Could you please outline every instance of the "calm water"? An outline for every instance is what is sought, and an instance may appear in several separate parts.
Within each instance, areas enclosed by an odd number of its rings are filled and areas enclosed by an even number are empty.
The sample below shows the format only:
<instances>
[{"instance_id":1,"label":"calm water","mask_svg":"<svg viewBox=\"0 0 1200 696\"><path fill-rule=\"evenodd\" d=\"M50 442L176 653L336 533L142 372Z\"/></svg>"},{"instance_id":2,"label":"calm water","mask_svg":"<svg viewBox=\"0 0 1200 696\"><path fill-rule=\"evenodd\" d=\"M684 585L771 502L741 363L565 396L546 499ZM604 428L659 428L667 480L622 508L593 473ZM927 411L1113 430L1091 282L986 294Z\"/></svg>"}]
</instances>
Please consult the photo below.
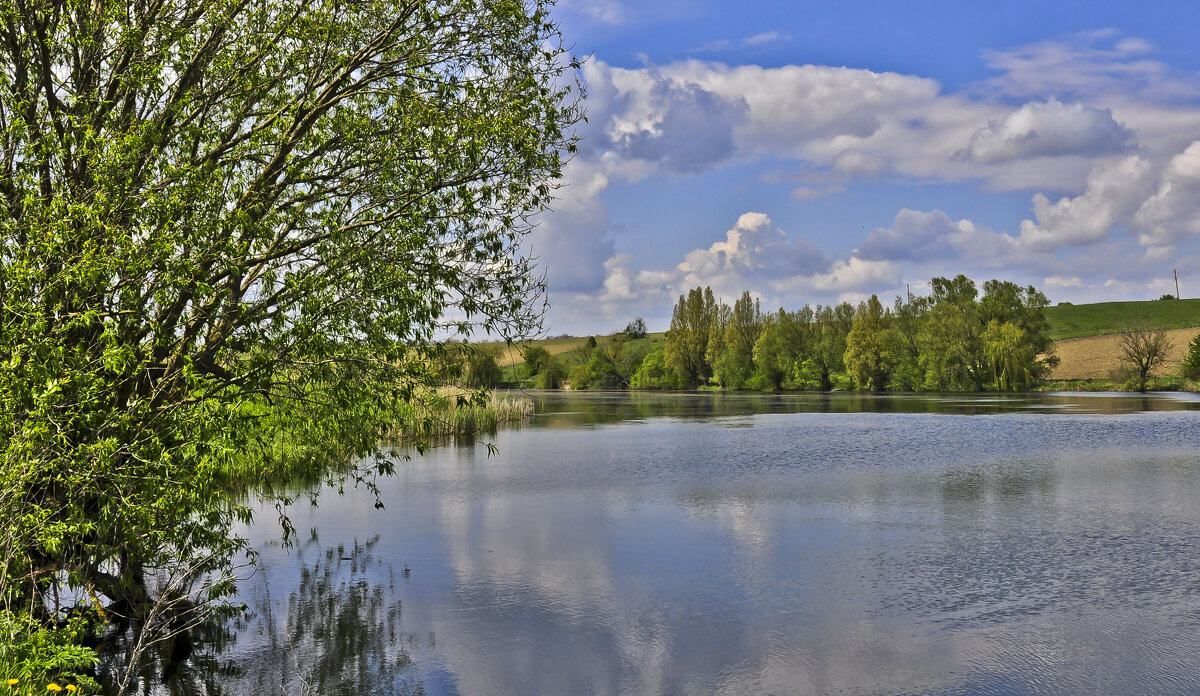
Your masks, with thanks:
<instances>
[{"instance_id":1,"label":"calm water","mask_svg":"<svg viewBox=\"0 0 1200 696\"><path fill-rule=\"evenodd\" d=\"M382 482L384 511L364 491L322 492L319 507L299 506L292 515L301 539L291 551L279 547L273 511L266 507L249 533L262 551L261 568L241 586L252 613L239 624L237 638L217 659L226 693L625 694L867 694L1200 693L1200 402L1189 398L1050 395L1012 397L920 397L538 394L539 414L528 426L495 435L496 456L481 443L450 443L400 465L396 476Z\"/></svg>"}]
</instances>

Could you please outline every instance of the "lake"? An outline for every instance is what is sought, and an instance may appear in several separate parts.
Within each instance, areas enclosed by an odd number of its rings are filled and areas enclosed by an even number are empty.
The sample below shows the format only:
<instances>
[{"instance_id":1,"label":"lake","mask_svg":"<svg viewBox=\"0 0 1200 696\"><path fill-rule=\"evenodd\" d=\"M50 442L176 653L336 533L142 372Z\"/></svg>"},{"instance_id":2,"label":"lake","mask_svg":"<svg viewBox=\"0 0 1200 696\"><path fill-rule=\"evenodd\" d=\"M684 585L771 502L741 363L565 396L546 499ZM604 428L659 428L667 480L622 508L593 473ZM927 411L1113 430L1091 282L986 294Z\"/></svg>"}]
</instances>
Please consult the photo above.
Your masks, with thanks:
<instances>
[{"instance_id":1,"label":"lake","mask_svg":"<svg viewBox=\"0 0 1200 696\"><path fill-rule=\"evenodd\" d=\"M247 534L262 553L257 571L239 585L251 612L234 626L235 638L212 661L222 693L403 694L910 694L1179 693L1200 691L1200 402L1193 395L780 395L533 392L538 414L527 424L484 439L450 442L399 464L396 476L381 481L382 511L364 490L321 491L318 507L298 504L291 515L299 534L294 548L281 548L274 510L265 504Z\"/></svg>"}]
</instances>

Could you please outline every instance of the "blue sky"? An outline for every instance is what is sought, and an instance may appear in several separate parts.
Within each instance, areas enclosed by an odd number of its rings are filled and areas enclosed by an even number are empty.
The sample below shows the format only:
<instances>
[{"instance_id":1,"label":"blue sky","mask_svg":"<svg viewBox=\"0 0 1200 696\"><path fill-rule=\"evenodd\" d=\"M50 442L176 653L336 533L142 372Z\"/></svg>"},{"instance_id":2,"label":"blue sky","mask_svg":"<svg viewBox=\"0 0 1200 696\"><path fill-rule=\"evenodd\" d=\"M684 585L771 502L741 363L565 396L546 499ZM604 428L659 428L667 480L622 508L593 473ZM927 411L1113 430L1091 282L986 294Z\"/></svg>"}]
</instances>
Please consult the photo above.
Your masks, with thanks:
<instances>
[{"instance_id":1,"label":"blue sky","mask_svg":"<svg viewBox=\"0 0 1200 696\"><path fill-rule=\"evenodd\" d=\"M642 315L654 330L666 329L674 300L692 286L707 285L729 301L748 289L770 307L862 300L875 292L888 301L907 287L919 294L932 276L966 273L980 282L993 277L1034 284L1057 303L1152 298L1174 290L1171 270L1178 268L1184 297L1200 295L1200 52L1193 49L1200 3L715 2L708 0L562 0L555 10L569 44L588 59L580 75L589 92L581 152L568 166L559 199L529 241L548 273L550 333L605 333Z\"/></svg>"}]
</instances>

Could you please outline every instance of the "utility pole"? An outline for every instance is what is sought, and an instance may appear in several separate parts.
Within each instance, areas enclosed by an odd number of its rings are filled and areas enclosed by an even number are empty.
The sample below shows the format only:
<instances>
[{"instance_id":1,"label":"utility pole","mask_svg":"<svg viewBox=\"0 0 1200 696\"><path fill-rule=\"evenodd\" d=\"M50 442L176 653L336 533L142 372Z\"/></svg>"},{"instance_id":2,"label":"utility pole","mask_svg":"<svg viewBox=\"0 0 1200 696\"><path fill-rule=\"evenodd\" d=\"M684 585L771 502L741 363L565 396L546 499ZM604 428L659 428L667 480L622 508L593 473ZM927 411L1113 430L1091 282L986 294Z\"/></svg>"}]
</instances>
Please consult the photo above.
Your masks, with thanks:
<instances>
[{"instance_id":1,"label":"utility pole","mask_svg":"<svg viewBox=\"0 0 1200 696\"><path fill-rule=\"evenodd\" d=\"M1176 296L1175 294L1176 299L1182 299L1180 295L1178 277L1177 270L1173 269L1176 287Z\"/></svg>"}]
</instances>

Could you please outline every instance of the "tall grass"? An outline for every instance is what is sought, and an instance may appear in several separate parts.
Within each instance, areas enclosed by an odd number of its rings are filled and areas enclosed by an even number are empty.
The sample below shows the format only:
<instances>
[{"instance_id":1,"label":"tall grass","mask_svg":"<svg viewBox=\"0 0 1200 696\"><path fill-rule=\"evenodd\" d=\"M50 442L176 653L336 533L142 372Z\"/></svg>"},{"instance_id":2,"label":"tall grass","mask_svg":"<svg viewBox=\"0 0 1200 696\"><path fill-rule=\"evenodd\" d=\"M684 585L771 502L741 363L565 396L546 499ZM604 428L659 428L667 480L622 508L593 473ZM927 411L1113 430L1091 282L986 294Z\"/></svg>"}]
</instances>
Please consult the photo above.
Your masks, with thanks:
<instances>
[{"instance_id":1,"label":"tall grass","mask_svg":"<svg viewBox=\"0 0 1200 696\"><path fill-rule=\"evenodd\" d=\"M494 433L501 424L519 423L532 415L535 406L531 399L493 394L484 399L475 394L454 388L442 388L424 394L407 402L394 411L376 412L375 419L380 425L377 433L381 451L399 445L413 444L421 447L440 438ZM280 486L289 488L314 484L331 475L353 473L357 457L350 453L329 451L308 428L315 423L306 417L294 415L276 420L279 427L257 446L230 456L220 467L220 480L231 491ZM252 407L267 419L272 417L271 410L260 403Z\"/></svg>"},{"instance_id":2,"label":"tall grass","mask_svg":"<svg viewBox=\"0 0 1200 696\"><path fill-rule=\"evenodd\" d=\"M494 433L500 424L521 422L532 415L534 407L532 399L491 394L485 404L461 401L460 394L442 392L435 400L409 402L399 411L392 426L383 433L384 438L391 441L426 440L437 437L471 435L482 433Z\"/></svg>"}]
</instances>

